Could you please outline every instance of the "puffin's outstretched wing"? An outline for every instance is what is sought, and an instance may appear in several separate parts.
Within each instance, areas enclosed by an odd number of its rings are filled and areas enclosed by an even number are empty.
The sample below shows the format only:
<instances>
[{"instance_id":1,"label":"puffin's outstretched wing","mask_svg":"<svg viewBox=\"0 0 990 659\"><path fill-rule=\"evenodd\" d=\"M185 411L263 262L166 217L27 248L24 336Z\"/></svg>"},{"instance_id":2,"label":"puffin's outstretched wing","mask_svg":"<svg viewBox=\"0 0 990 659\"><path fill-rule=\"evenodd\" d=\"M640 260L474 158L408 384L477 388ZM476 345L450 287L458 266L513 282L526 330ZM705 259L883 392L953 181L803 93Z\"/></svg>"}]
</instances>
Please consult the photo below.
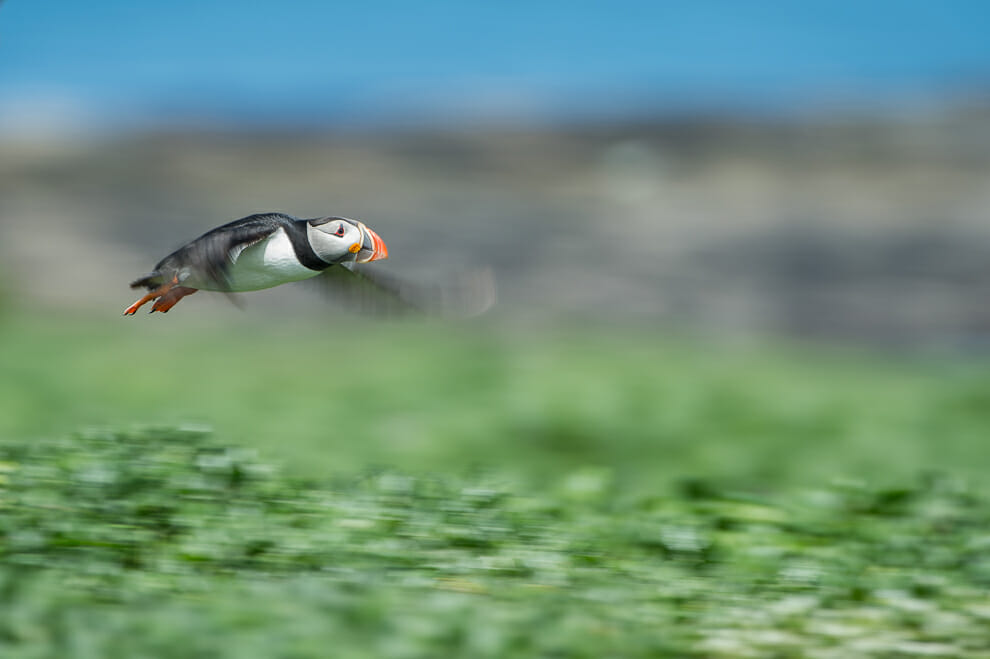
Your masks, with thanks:
<instances>
[{"instance_id":1,"label":"puffin's outstretched wing","mask_svg":"<svg viewBox=\"0 0 990 659\"><path fill-rule=\"evenodd\" d=\"M253 215L233 221L211 230L176 250L161 260L149 274L136 280L129 285L133 288L146 287L150 290L172 280L184 269L217 283L220 289L228 288L227 273L233 259L244 249L268 237L290 218L274 213Z\"/></svg>"},{"instance_id":2,"label":"puffin's outstretched wing","mask_svg":"<svg viewBox=\"0 0 990 659\"><path fill-rule=\"evenodd\" d=\"M477 269L455 277L449 277L443 283L423 285L404 280L375 266L366 267L348 263L330 267L317 278L331 297L352 310L368 314L392 316L418 312L443 317L468 317L480 314L490 308L495 303L496 293L494 277L490 268Z\"/></svg>"}]
</instances>

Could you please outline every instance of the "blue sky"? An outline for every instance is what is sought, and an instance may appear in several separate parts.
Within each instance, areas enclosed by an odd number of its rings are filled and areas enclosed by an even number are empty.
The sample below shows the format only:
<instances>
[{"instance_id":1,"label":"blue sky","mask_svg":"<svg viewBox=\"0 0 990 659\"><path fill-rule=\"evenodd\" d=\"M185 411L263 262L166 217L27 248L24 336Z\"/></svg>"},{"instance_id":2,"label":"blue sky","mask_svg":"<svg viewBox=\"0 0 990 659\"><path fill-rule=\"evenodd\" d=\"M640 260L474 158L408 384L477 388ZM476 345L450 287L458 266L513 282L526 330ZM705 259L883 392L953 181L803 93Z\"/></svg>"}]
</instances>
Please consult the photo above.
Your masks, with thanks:
<instances>
[{"instance_id":1,"label":"blue sky","mask_svg":"<svg viewBox=\"0 0 990 659\"><path fill-rule=\"evenodd\" d=\"M331 3L303 0L265 1L9 0L0 5L0 118L61 113L117 120L212 117L249 120L384 121L405 115L432 115L442 120L480 117L639 115L666 111L755 109L794 106L829 99L866 103L900 95L921 97L990 87L990 2L973 0L735 0L567 2L505 0L501 2L448 1Z\"/></svg>"}]
</instances>

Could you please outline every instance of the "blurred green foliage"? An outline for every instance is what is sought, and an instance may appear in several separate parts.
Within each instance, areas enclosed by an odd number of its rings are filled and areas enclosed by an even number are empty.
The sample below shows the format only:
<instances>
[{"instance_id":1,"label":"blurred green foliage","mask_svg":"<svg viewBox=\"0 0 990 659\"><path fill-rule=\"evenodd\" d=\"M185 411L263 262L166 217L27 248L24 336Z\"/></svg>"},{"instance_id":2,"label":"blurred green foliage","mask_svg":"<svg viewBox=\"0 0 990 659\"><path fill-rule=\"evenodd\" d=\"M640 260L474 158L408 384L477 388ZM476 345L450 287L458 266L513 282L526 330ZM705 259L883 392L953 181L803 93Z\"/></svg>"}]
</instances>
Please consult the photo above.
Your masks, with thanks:
<instances>
[{"instance_id":1,"label":"blurred green foliage","mask_svg":"<svg viewBox=\"0 0 990 659\"><path fill-rule=\"evenodd\" d=\"M199 430L148 429L128 432L88 432L61 439L7 443L0 450L0 578L0 654L5 657L304 657L761 656L961 656L990 651L985 632L990 565L986 558L990 512L987 501L948 479L930 479L895 491L845 484L776 499L734 495L709 484L687 483L677 495L619 500L602 470L581 470L539 495L518 495L484 479L415 476L393 471L369 472L335 484L307 482L267 468L242 448L224 445Z\"/></svg>"},{"instance_id":2,"label":"blurred green foliage","mask_svg":"<svg viewBox=\"0 0 990 659\"><path fill-rule=\"evenodd\" d=\"M629 491L662 492L685 478L700 477L741 489L763 492L850 476L881 485L902 483L923 469L944 470L978 481L990 457L990 379L985 360L967 362L783 345L717 347L641 329L599 327L498 330L480 324L455 327L405 323L368 324L346 318L261 324L246 314L239 322L211 322L175 315L106 321L15 316L0 325L0 439L61 436L81 428L203 424L226 441L258 449L263 459L302 475L322 478L379 465L415 471L489 470L515 485L543 484L586 466L612 470L617 487Z\"/></svg>"},{"instance_id":3,"label":"blurred green foliage","mask_svg":"<svg viewBox=\"0 0 990 659\"><path fill-rule=\"evenodd\" d=\"M990 450L990 381L983 363L784 346L714 347L632 328L502 329L341 320L329 326L208 323L176 315L116 322L12 316L0 325L0 657L524 657L973 656L990 653L986 637L990 507L978 480Z\"/></svg>"}]
</instances>

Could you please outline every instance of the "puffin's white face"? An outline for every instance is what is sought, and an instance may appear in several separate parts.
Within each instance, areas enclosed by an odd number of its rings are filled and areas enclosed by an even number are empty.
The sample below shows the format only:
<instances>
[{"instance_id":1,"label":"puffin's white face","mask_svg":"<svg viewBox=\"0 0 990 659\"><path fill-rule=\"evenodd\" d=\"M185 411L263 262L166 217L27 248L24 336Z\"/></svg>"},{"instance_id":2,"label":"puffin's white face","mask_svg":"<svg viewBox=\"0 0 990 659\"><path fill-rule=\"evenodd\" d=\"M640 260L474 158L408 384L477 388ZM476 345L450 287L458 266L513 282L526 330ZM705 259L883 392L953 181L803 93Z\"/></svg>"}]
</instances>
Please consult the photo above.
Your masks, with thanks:
<instances>
[{"instance_id":1,"label":"puffin's white face","mask_svg":"<svg viewBox=\"0 0 990 659\"><path fill-rule=\"evenodd\" d=\"M323 260L329 263L354 262L363 263L387 258L388 254L387 247L379 236L360 221L339 217L326 217L308 220L307 231L310 243L317 255Z\"/></svg>"}]
</instances>

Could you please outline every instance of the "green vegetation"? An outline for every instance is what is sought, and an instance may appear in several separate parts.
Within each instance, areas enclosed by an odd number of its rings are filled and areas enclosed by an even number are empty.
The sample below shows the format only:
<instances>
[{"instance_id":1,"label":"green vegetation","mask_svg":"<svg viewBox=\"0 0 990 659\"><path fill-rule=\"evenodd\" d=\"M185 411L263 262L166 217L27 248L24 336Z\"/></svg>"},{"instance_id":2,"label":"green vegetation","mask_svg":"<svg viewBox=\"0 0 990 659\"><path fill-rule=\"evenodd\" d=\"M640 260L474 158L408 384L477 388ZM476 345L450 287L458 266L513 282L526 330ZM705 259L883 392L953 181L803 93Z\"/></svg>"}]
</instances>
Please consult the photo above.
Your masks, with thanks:
<instances>
[{"instance_id":1,"label":"green vegetation","mask_svg":"<svg viewBox=\"0 0 990 659\"><path fill-rule=\"evenodd\" d=\"M990 452L990 380L983 365L788 348L710 348L634 330L492 331L476 325L444 329L413 324L253 327L202 326L175 314L148 322L48 321L12 316L0 330L0 657L622 657L677 656L712 657L989 656L990 505L977 480Z\"/></svg>"},{"instance_id":2,"label":"green vegetation","mask_svg":"<svg viewBox=\"0 0 990 659\"><path fill-rule=\"evenodd\" d=\"M483 325L443 328L414 323L362 324L349 318L309 318L283 326L259 325L247 312L234 323L211 325L180 315L93 322L75 318L27 319L15 316L0 325L0 439L60 438L82 428L201 425L212 429L222 441L257 449L265 462L287 467L292 473L321 479L381 466L412 471L462 474L474 467L492 470L514 486L544 485L586 466L611 469L617 486L628 491L665 492L685 478L705 478L731 489L762 492L853 477L880 486L902 485L923 470L943 470L977 483L990 459L990 373L985 364L901 359L850 351L814 351L791 347L713 347L642 330L606 328L494 332Z\"/></svg>"}]
</instances>

